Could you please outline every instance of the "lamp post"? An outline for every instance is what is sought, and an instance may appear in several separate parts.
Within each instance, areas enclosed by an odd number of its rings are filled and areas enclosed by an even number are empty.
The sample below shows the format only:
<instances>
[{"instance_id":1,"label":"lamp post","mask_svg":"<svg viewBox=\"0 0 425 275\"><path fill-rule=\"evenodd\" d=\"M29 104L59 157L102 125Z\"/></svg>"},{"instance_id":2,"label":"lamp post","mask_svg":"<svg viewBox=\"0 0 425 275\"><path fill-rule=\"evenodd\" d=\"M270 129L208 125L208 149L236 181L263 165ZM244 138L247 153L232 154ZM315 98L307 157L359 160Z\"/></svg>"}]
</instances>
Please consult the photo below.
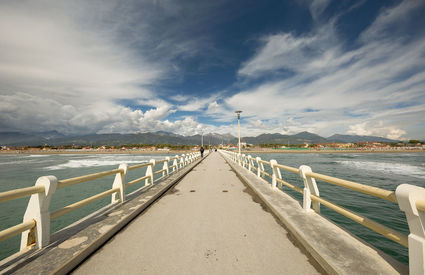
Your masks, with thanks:
<instances>
[{"instance_id":1,"label":"lamp post","mask_svg":"<svg viewBox=\"0 0 425 275\"><path fill-rule=\"evenodd\" d=\"M238 123L238 152L240 155L241 151L241 147L240 134L240 113L243 111L238 110L240 111L235 111L236 115L237 113Z\"/></svg>"},{"instance_id":2,"label":"lamp post","mask_svg":"<svg viewBox=\"0 0 425 275\"><path fill-rule=\"evenodd\" d=\"M203 129L201 132L201 147L203 147Z\"/></svg>"}]
</instances>

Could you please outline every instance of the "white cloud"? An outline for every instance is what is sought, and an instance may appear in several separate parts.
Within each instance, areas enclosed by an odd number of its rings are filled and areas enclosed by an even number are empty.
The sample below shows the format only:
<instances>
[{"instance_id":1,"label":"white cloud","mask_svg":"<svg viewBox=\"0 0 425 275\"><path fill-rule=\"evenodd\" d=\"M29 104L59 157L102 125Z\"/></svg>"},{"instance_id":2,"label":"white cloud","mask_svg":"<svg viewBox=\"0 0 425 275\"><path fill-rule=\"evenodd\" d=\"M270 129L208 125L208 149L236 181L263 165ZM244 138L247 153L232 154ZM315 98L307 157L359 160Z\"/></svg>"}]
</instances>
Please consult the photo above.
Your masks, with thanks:
<instances>
[{"instance_id":1,"label":"white cloud","mask_svg":"<svg viewBox=\"0 0 425 275\"><path fill-rule=\"evenodd\" d=\"M160 99L152 87L160 80L170 76L173 72L168 65L175 57L186 57L195 54L200 38L192 38L182 39L179 35L182 30L157 21L182 12L180 6L164 2L153 4L148 1L78 1L3 1L0 7L0 58L0 130L13 129L23 131L41 131L54 129L69 134L100 132L110 132L155 131L159 129L171 129L176 125L190 125L189 120L172 123L162 120L175 111L170 103ZM120 105L121 100L153 107L145 112ZM176 132L186 131L175 127ZM167 31L157 31L162 28Z\"/></svg>"},{"instance_id":2,"label":"white cloud","mask_svg":"<svg viewBox=\"0 0 425 275\"><path fill-rule=\"evenodd\" d=\"M219 110L220 106L217 102L218 101L215 101L211 103L208 106L207 111L213 113L217 112Z\"/></svg>"},{"instance_id":3,"label":"white cloud","mask_svg":"<svg viewBox=\"0 0 425 275\"><path fill-rule=\"evenodd\" d=\"M208 110L209 106L215 102L220 96L220 92L211 96L203 98L197 97L187 97L184 101L182 97L181 104L177 106L178 110L185 111L196 112L194 111Z\"/></svg>"},{"instance_id":4,"label":"white cloud","mask_svg":"<svg viewBox=\"0 0 425 275\"><path fill-rule=\"evenodd\" d=\"M307 129L323 135L347 131L349 126L357 126L349 131L361 133L370 129L358 126L361 122L367 120L372 124L381 120L386 126L378 132L386 136L403 136L407 131L413 133L418 125L425 122L424 112L425 58L425 36L422 32L413 37L400 39L392 37L390 32L379 36L371 35L376 31L398 23L400 16L408 17L414 6L419 5L417 0L414 5L406 1L397 6L384 10L372 25L364 31L356 49L346 51L344 43L335 30L338 23L336 18L332 18L329 22L315 27L311 33L299 36L288 33L270 35L263 38L264 43L255 56L242 65L238 73L245 83L260 77L266 79L255 86L247 88L225 100L229 108L241 108L246 116L262 120L273 120L287 125L291 132ZM281 70L292 72L289 76L275 80L266 78ZM424 134L416 130L415 134ZM409 26L401 24L400 28ZM398 16L387 16L395 13Z\"/></svg>"},{"instance_id":5,"label":"white cloud","mask_svg":"<svg viewBox=\"0 0 425 275\"><path fill-rule=\"evenodd\" d=\"M347 134L358 135L366 135L379 136L397 140L403 138L404 134L405 136L407 132L401 129L398 129L392 126L385 126L381 120L377 122L367 122L359 123L354 125L350 125Z\"/></svg>"}]
</instances>

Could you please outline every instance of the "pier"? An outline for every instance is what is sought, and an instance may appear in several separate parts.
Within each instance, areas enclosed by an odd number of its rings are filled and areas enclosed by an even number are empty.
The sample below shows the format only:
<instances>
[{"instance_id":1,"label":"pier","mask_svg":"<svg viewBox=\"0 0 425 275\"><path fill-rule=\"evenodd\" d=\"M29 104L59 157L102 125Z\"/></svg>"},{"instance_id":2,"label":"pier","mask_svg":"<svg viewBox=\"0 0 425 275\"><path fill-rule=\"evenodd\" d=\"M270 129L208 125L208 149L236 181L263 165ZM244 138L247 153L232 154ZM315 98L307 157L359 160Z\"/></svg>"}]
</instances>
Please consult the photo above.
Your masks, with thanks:
<instances>
[{"instance_id":1,"label":"pier","mask_svg":"<svg viewBox=\"0 0 425 275\"><path fill-rule=\"evenodd\" d=\"M0 273L35 274L62 274L70 272L77 274L114 274L119 273L140 274L239 274L243 273L266 274L424 274L424 219L425 188L408 185L400 185L395 192L365 185L313 172L307 165L296 168L258 158L226 151L212 152L202 159L198 152L130 166L123 164L114 170L70 179L58 180L52 176L40 178L34 187L0 193L0 202L31 195L23 223L0 232L0 241L21 233L21 251L0 262ZM319 189L316 180L324 181L398 204L405 213L411 233L407 236L340 207L320 197ZM327 207L409 248L409 267L398 262L379 250L355 237L320 215L320 207ZM116 175L111 189L100 194L52 212L48 206L55 189L85 182L110 175ZM111 204L54 234L49 233L50 220L66 214L104 196L111 196ZM294 173L303 179L304 187L300 188L286 181L284 173ZM145 175L127 183L125 176L128 171L146 168ZM283 187L292 189L302 194L304 199L301 204L285 193ZM125 193L126 186L144 182L144 186L129 194Z\"/></svg>"}]
</instances>

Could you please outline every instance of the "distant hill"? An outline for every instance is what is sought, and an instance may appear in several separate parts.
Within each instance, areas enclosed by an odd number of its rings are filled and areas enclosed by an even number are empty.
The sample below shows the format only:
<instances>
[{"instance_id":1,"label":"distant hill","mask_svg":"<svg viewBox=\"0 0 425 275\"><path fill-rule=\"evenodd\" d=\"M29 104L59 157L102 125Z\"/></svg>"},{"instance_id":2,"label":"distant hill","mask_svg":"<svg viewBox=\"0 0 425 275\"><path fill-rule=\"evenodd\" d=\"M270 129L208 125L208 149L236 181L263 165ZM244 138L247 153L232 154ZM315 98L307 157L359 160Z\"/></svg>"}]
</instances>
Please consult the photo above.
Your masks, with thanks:
<instances>
[{"instance_id":1,"label":"distant hill","mask_svg":"<svg viewBox=\"0 0 425 275\"><path fill-rule=\"evenodd\" d=\"M196 145L201 143L201 135L185 136L173 133L161 131L145 133L125 134L120 134L116 133L110 134L96 134L76 136L66 136L55 131L48 132L30 133L10 132L0 132L0 145L19 146L34 146L47 144L52 146L65 145L91 145L95 146L104 145L116 146L126 144L160 144L183 145ZM344 135L336 134L328 138L325 138L309 132L301 132L294 135L283 135L278 133L270 134L262 134L255 137L242 137L242 142L255 145L262 144L300 144L307 143L311 144L339 142L358 142L365 141L388 142L398 142L398 141L380 137L368 136ZM210 144L215 145L223 143L228 144L228 143L237 144L237 138L230 134L225 134L209 133L204 135L204 145Z\"/></svg>"},{"instance_id":2,"label":"distant hill","mask_svg":"<svg viewBox=\"0 0 425 275\"><path fill-rule=\"evenodd\" d=\"M262 134L256 137L243 137L242 140L247 143L256 145L261 144L300 144L307 143L311 144L316 143L323 143L330 142L325 138L320 136L312 133L306 132L301 132L294 135L283 135L278 133L270 134Z\"/></svg>"},{"instance_id":3,"label":"distant hill","mask_svg":"<svg viewBox=\"0 0 425 275\"><path fill-rule=\"evenodd\" d=\"M56 134L52 132L34 133L4 132L0 132L0 145L19 146L35 146L47 144L52 146L65 145L92 145L96 146L103 145L107 145L114 146L126 144L160 144L183 145L195 145L201 143L201 135L185 136L167 132L160 131L162 132L129 134L95 134L76 136L65 136L58 133ZM204 145L212 144L229 143L236 137L228 134L223 135L219 134L204 134Z\"/></svg>"},{"instance_id":4,"label":"distant hill","mask_svg":"<svg viewBox=\"0 0 425 275\"><path fill-rule=\"evenodd\" d=\"M373 141L378 142L399 142L398 140L394 140L381 137L373 136L365 136L351 135L347 135L335 134L327 138L329 140L334 142L349 143L365 142L369 141L369 142Z\"/></svg>"}]
</instances>

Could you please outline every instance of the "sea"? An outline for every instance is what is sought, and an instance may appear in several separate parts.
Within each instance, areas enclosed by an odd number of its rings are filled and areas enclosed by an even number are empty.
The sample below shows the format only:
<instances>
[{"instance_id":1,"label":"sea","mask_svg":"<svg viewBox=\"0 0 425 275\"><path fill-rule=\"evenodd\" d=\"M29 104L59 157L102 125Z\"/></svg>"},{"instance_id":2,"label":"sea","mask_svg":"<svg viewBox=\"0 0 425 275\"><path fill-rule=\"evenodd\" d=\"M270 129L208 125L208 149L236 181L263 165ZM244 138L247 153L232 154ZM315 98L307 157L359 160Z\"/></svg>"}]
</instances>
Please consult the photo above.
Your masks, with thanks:
<instances>
[{"instance_id":1,"label":"sea","mask_svg":"<svg viewBox=\"0 0 425 275\"><path fill-rule=\"evenodd\" d=\"M252 154L266 160L275 159L278 163L294 167L307 164L315 172L381 188L394 191L398 185L405 183L425 187L425 153L334 153L330 154L322 153L270 153L266 154ZM18 188L33 186L39 176L53 175L60 179L64 179L117 168L119 164L124 163L131 165L149 161L151 159L164 159L167 155L98 154L28 155L19 154L15 155L0 155L0 192ZM317 181L321 197L343 207L407 235L409 231L404 213L399 208L397 204L323 182ZM408 252L406 248L343 216L321 205L321 214L325 217L354 235L384 252L403 263L408 264ZM104 178L63 188L57 190L52 199L50 209L53 211L111 188L114 176ZM21 223L29 197L0 203L0 230ZM67 226L100 208L110 203L110 196L83 207L52 221L51 226L51 232L55 232ZM18 251L20 236L16 236L0 243L0 260ZM303 184L298 175L281 170L283 179L302 188ZM143 176L145 172L145 168L130 171L126 179L130 180ZM282 191L288 193L302 204L302 196L284 186ZM127 193L143 186L143 182L128 188Z\"/></svg>"}]
</instances>

